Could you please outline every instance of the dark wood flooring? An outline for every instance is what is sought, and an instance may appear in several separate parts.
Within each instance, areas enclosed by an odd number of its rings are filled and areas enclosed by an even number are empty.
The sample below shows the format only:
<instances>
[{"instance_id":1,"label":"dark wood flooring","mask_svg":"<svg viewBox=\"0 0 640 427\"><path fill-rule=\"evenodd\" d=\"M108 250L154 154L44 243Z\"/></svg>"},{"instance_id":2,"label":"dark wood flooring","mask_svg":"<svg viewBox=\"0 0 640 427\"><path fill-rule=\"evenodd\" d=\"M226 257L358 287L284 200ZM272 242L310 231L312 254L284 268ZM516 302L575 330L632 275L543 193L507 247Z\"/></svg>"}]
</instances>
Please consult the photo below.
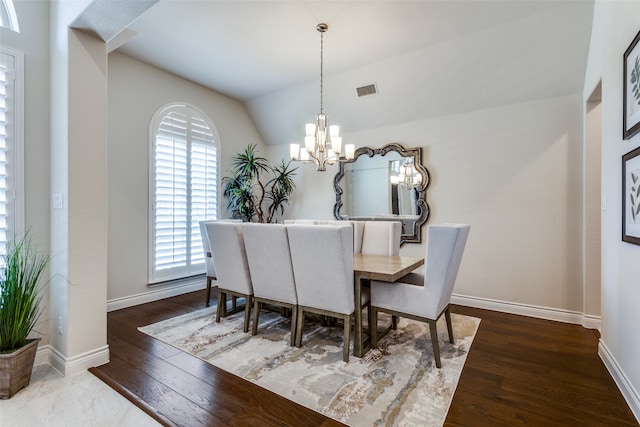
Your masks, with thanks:
<instances>
[{"instance_id":1,"label":"dark wood flooring","mask_svg":"<svg viewBox=\"0 0 640 427\"><path fill-rule=\"evenodd\" d=\"M598 332L573 325L453 305L452 312L479 317L482 321L470 351L444 426L638 426L637 422L597 354ZM108 341L112 361L89 370L165 426L338 426L342 424L292 402L139 332L135 328L204 307L204 290L108 313Z\"/></svg>"}]
</instances>

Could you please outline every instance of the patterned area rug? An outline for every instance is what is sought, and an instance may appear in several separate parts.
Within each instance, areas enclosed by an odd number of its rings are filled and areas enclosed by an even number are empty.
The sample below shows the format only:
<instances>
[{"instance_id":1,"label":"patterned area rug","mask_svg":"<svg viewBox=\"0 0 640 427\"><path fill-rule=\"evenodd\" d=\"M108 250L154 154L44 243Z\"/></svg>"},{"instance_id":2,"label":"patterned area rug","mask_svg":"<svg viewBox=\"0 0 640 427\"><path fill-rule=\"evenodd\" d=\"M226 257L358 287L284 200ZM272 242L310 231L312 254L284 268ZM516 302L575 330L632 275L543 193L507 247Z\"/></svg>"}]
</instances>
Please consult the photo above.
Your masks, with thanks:
<instances>
[{"instance_id":1,"label":"patterned area rug","mask_svg":"<svg viewBox=\"0 0 640 427\"><path fill-rule=\"evenodd\" d=\"M351 426L442 426L444 422L468 352L480 322L477 318L452 314L455 344L449 344L443 315L438 325L442 370L435 367L428 325L402 318L396 331L392 331L379 342L379 348L371 350L361 359L351 356L348 364L342 361L342 326L325 326L306 319L302 348L289 347L290 321L278 313L262 310L257 336L242 332L242 312L215 322L215 302L210 307L140 328L143 332L298 403Z\"/></svg>"}]
</instances>

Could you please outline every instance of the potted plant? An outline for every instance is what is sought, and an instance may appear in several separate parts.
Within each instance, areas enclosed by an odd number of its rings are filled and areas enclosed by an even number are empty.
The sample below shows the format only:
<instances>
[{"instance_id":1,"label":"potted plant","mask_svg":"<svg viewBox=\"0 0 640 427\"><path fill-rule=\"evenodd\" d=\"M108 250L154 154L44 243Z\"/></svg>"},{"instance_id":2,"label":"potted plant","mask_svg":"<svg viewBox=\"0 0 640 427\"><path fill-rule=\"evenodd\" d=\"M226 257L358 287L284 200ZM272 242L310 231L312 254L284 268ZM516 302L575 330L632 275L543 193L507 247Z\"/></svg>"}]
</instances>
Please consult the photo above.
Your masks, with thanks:
<instances>
[{"instance_id":1,"label":"potted plant","mask_svg":"<svg viewBox=\"0 0 640 427\"><path fill-rule=\"evenodd\" d=\"M234 166L233 175L223 177L224 189L224 195L228 202L227 206L232 212L233 217L248 222L255 220L261 223L270 223L274 221L278 212L282 215L285 205L289 203L289 198L295 187L293 177L297 168L290 169L290 163L283 160L281 164L272 167L266 159L257 155L256 150L256 145L248 145L244 152L239 153L234 156ZM264 176L271 176L263 183Z\"/></svg>"},{"instance_id":2,"label":"potted plant","mask_svg":"<svg viewBox=\"0 0 640 427\"><path fill-rule=\"evenodd\" d=\"M37 348L40 338L28 339L29 335L36 325L41 313L41 305L43 294L43 286L40 279L51 258L46 254L38 253L35 248L28 233L24 235L7 243L4 253L0 253L0 399L8 399L29 384Z\"/></svg>"}]
</instances>

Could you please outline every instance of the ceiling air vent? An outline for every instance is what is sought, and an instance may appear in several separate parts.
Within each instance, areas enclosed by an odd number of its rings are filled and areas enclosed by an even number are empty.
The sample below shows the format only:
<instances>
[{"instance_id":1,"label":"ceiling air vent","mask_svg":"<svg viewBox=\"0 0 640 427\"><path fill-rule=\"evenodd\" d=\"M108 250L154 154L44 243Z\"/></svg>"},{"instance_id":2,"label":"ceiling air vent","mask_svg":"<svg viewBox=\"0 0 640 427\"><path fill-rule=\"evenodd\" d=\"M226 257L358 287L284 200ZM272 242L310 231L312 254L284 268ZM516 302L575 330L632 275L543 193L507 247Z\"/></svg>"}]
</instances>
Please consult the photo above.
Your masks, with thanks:
<instances>
[{"instance_id":1,"label":"ceiling air vent","mask_svg":"<svg viewBox=\"0 0 640 427\"><path fill-rule=\"evenodd\" d=\"M356 88L357 93L358 97L360 97L377 94L377 89L375 84L371 84L369 85L368 85Z\"/></svg>"}]
</instances>

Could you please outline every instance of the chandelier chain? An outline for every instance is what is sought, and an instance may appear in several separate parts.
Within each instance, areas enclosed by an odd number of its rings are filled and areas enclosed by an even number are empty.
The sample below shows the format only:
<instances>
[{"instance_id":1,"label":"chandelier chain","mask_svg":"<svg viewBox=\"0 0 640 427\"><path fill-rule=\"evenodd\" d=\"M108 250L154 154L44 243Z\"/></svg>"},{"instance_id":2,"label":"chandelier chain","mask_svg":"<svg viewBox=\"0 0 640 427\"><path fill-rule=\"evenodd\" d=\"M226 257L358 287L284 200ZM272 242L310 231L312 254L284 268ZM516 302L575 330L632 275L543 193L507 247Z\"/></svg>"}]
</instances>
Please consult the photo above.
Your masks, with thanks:
<instances>
[{"instance_id":1,"label":"chandelier chain","mask_svg":"<svg viewBox=\"0 0 640 427\"><path fill-rule=\"evenodd\" d=\"M320 113L323 114L323 39L324 31L320 31L321 36L320 63Z\"/></svg>"}]
</instances>

